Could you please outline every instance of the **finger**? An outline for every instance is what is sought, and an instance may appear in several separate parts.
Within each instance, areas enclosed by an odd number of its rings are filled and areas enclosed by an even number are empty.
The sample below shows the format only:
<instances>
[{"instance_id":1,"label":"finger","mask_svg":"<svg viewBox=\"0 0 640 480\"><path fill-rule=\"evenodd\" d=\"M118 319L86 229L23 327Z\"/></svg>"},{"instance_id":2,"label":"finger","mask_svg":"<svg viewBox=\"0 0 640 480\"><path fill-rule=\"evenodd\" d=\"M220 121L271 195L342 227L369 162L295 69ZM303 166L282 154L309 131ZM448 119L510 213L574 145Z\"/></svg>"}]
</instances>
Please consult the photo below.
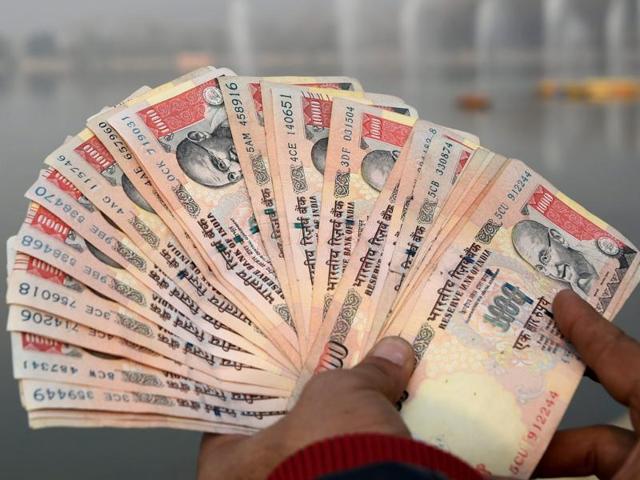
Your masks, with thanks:
<instances>
[{"instance_id":1,"label":"finger","mask_svg":"<svg viewBox=\"0 0 640 480\"><path fill-rule=\"evenodd\" d=\"M627 458L621 470L618 471L614 479L615 480L637 480L640 476L640 443L637 443L633 450Z\"/></svg>"},{"instance_id":2,"label":"finger","mask_svg":"<svg viewBox=\"0 0 640 480\"><path fill-rule=\"evenodd\" d=\"M591 427L573 429L556 432L534 473L533 477L544 477L581 476L595 475L599 478L604 479L610 478L621 468L636 442L636 438L632 431L612 426L595 426Z\"/></svg>"},{"instance_id":3,"label":"finger","mask_svg":"<svg viewBox=\"0 0 640 480\"><path fill-rule=\"evenodd\" d=\"M587 366L585 369L583 376L584 376L597 383L601 383L597 375L591 368Z\"/></svg>"},{"instance_id":4,"label":"finger","mask_svg":"<svg viewBox=\"0 0 640 480\"><path fill-rule=\"evenodd\" d=\"M400 337L386 337L376 344L363 360L351 370L359 376L365 388L369 388L379 391L392 402L398 401L409 381L415 365L415 358L413 350L410 344Z\"/></svg>"},{"instance_id":5,"label":"finger","mask_svg":"<svg viewBox=\"0 0 640 480\"><path fill-rule=\"evenodd\" d=\"M561 332L575 347L582 360L593 370L600 382L615 399L628 406L640 409L640 345L595 311L591 306L570 290L565 290L557 294L553 304L554 317Z\"/></svg>"}]
</instances>

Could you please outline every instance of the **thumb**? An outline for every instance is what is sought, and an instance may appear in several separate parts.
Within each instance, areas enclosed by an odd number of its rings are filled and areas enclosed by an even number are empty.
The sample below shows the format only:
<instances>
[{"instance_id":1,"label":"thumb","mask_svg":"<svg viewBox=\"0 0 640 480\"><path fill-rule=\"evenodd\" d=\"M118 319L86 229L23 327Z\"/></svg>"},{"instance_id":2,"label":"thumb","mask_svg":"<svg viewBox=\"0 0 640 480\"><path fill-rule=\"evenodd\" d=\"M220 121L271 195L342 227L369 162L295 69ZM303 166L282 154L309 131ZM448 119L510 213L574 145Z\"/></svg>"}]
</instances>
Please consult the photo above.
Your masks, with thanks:
<instances>
[{"instance_id":1,"label":"thumb","mask_svg":"<svg viewBox=\"0 0 640 480\"><path fill-rule=\"evenodd\" d=\"M396 402L401 396L407 385L415 367L415 358L412 346L406 341L400 337L386 337L376 344L362 361L351 370L359 379L361 388L375 390L381 393L392 402Z\"/></svg>"}]
</instances>

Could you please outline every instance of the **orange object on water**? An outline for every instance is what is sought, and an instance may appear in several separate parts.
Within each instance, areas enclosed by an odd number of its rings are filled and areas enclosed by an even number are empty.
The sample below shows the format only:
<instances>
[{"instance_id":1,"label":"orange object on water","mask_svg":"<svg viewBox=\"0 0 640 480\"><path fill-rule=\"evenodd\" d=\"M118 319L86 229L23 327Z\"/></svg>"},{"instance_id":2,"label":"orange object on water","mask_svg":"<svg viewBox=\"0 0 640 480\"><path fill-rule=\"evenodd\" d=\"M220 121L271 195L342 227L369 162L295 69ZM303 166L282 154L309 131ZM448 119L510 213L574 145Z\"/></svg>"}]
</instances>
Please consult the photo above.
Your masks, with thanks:
<instances>
[{"instance_id":1,"label":"orange object on water","mask_svg":"<svg viewBox=\"0 0 640 480\"><path fill-rule=\"evenodd\" d=\"M470 111L480 111L489 109L491 106L491 102L489 96L482 94L472 93L467 94L463 94L457 97L457 103L459 107L463 110Z\"/></svg>"}]
</instances>

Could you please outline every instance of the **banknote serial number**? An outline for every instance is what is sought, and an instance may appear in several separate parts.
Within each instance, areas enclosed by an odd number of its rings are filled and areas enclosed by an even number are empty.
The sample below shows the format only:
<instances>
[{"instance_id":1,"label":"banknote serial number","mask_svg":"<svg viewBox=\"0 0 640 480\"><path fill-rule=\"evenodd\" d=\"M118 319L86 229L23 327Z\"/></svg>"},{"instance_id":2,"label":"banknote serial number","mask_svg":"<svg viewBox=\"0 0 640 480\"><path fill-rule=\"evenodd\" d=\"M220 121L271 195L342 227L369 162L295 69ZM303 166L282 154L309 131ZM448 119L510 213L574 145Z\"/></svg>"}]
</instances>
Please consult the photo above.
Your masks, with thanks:
<instances>
[{"instance_id":1,"label":"banknote serial number","mask_svg":"<svg viewBox=\"0 0 640 480\"><path fill-rule=\"evenodd\" d=\"M248 118L243 102L239 96L239 92L237 92L238 86L235 82L229 82L225 83L225 87L232 91L227 93L231 98L229 102L235 115L237 122L244 127L246 127Z\"/></svg>"},{"instance_id":2,"label":"banknote serial number","mask_svg":"<svg viewBox=\"0 0 640 480\"><path fill-rule=\"evenodd\" d=\"M228 105L230 104L235 115L238 124L246 128L248 121L248 115L241 99L240 94L237 90L239 86L234 82L228 82L223 85L230 91L226 93L232 98L225 103ZM246 153L252 154L256 152L256 149L250 133L246 132L241 132L242 140Z\"/></svg>"},{"instance_id":3,"label":"banknote serial number","mask_svg":"<svg viewBox=\"0 0 640 480\"><path fill-rule=\"evenodd\" d=\"M23 296L31 296L35 298L39 298L43 300L61 304L70 308L75 308L76 304L75 300L74 300L69 297L50 290L46 288L42 288L36 285L34 286L26 282L20 282L18 289L18 293Z\"/></svg>"},{"instance_id":4,"label":"banknote serial number","mask_svg":"<svg viewBox=\"0 0 640 480\"><path fill-rule=\"evenodd\" d=\"M515 182L512 188L506 193L506 197L512 202L516 202L519 196L524 190L527 184L532 177L530 170L525 170L519 178ZM497 220L502 221L510 210L510 205L504 202L501 202L496 209L494 213L494 216Z\"/></svg>"},{"instance_id":5,"label":"banknote serial number","mask_svg":"<svg viewBox=\"0 0 640 480\"><path fill-rule=\"evenodd\" d=\"M423 164L433 142L434 137L439 132L435 128L431 127L427 130L431 135L426 137L422 149L420 159L420 165Z\"/></svg>"},{"instance_id":6,"label":"banknote serial number","mask_svg":"<svg viewBox=\"0 0 640 480\"><path fill-rule=\"evenodd\" d=\"M93 391L87 389L75 388L51 388L36 388L33 392L33 398L36 402L40 402L58 400L64 400L66 399L75 401L76 400L93 400L94 396Z\"/></svg>"},{"instance_id":7,"label":"banknote serial number","mask_svg":"<svg viewBox=\"0 0 640 480\"><path fill-rule=\"evenodd\" d=\"M88 332L88 336L90 337L94 337L100 340L105 340L109 341L113 339L114 335L104 332L100 330L94 330L96 329L90 327Z\"/></svg>"},{"instance_id":8,"label":"banknote serial number","mask_svg":"<svg viewBox=\"0 0 640 480\"><path fill-rule=\"evenodd\" d=\"M72 365L68 365L61 363L56 363L44 361L28 360L23 360L23 371L30 371L37 372L39 371L51 373L59 373L72 376L76 375L78 373L78 369Z\"/></svg>"},{"instance_id":9,"label":"banknote serial number","mask_svg":"<svg viewBox=\"0 0 640 480\"><path fill-rule=\"evenodd\" d=\"M75 332L79 331L77 323L65 319L63 320L49 314L22 309L21 312L21 318L22 322L30 322L37 325L45 325L43 326L58 328L63 327L67 330Z\"/></svg>"},{"instance_id":10,"label":"banknote serial number","mask_svg":"<svg viewBox=\"0 0 640 480\"><path fill-rule=\"evenodd\" d=\"M353 138L354 113L355 109L351 106L347 106L345 110L345 115L343 121L343 135L342 139L346 142L351 142Z\"/></svg>"},{"instance_id":11,"label":"banknote serial number","mask_svg":"<svg viewBox=\"0 0 640 480\"><path fill-rule=\"evenodd\" d=\"M451 156L453 147L453 143L449 142L444 142L444 144L436 165L435 171L439 176L444 176L447 166Z\"/></svg>"},{"instance_id":12,"label":"banknote serial number","mask_svg":"<svg viewBox=\"0 0 640 480\"><path fill-rule=\"evenodd\" d=\"M130 395L126 393L108 392L104 392L104 400L109 402L122 403L129 403L133 401L133 399Z\"/></svg>"},{"instance_id":13,"label":"banknote serial number","mask_svg":"<svg viewBox=\"0 0 640 480\"><path fill-rule=\"evenodd\" d=\"M123 158L130 161L133 157L131 153L122 139L108 123L104 121L98 122L98 126L106 136L111 143L121 156Z\"/></svg>"},{"instance_id":14,"label":"banknote serial number","mask_svg":"<svg viewBox=\"0 0 640 480\"><path fill-rule=\"evenodd\" d=\"M85 305L85 313L94 317L101 318L107 320L111 320L115 313L109 310L94 306L90 305Z\"/></svg>"},{"instance_id":15,"label":"banknote serial number","mask_svg":"<svg viewBox=\"0 0 640 480\"><path fill-rule=\"evenodd\" d=\"M31 235L23 235L21 239L21 246L37 251L42 251L46 255L51 255L52 257L72 266L76 266L76 259L56 248L51 247L48 243L42 242L41 240L33 238Z\"/></svg>"},{"instance_id":16,"label":"banknote serial number","mask_svg":"<svg viewBox=\"0 0 640 480\"><path fill-rule=\"evenodd\" d=\"M151 156L157 153L156 149L151 142L143 132L141 128L137 124L135 120L130 117L131 116L125 115L127 116L120 117L120 121L128 128L130 132L139 143L139 145L147 155Z\"/></svg>"},{"instance_id":17,"label":"banknote serial number","mask_svg":"<svg viewBox=\"0 0 640 480\"><path fill-rule=\"evenodd\" d=\"M53 193L48 193L48 189L43 186L38 186L35 190L35 194L45 202L54 207L59 211L62 210L63 213L80 224L85 221L85 216L70 204L59 198Z\"/></svg>"},{"instance_id":18,"label":"banknote serial number","mask_svg":"<svg viewBox=\"0 0 640 480\"><path fill-rule=\"evenodd\" d=\"M110 283L113 277L110 275L99 271L95 269L88 265L85 265L83 268L82 273L96 282L106 285Z\"/></svg>"},{"instance_id":19,"label":"banknote serial number","mask_svg":"<svg viewBox=\"0 0 640 480\"><path fill-rule=\"evenodd\" d=\"M115 381L116 379L116 375L115 373L111 371L107 371L100 369L90 369L89 371L89 375L91 378L95 378L99 380L104 380Z\"/></svg>"},{"instance_id":20,"label":"banknote serial number","mask_svg":"<svg viewBox=\"0 0 640 480\"><path fill-rule=\"evenodd\" d=\"M507 194L507 198L513 201L516 201L520 193L522 193L527 184L532 176L531 172L529 170L525 170L520 177L515 183L512 188Z\"/></svg>"},{"instance_id":21,"label":"banknote serial number","mask_svg":"<svg viewBox=\"0 0 640 480\"><path fill-rule=\"evenodd\" d=\"M289 131L285 132L290 135L295 135L294 115L293 110L293 104L291 100L291 95L280 94L280 104L281 112L283 115L284 127Z\"/></svg>"},{"instance_id":22,"label":"banknote serial number","mask_svg":"<svg viewBox=\"0 0 640 480\"><path fill-rule=\"evenodd\" d=\"M61 170L57 167L55 168L66 173L63 174L68 177L73 176L77 178L81 184L85 185L87 189L92 191L96 189L99 185L94 181L92 176L78 166L75 166L72 161L68 160L65 155L60 155L56 156L56 160L63 166Z\"/></svg>"},{"instance_id":23,"label":"banknote serial number","mask_svg":"<svg viewBox=\"0 0 640 480\"><path fill-rule=\"evenodd\" d=\"M541 435L556 403L560 395L554 391L549 391L547 395L539 409L529 430L525 435L521 444L509 468L510 472L514 475L518 475L526 460L529 456L529 447L533 447L535 443L542 439Z\"/></svg>"}]
</instances>

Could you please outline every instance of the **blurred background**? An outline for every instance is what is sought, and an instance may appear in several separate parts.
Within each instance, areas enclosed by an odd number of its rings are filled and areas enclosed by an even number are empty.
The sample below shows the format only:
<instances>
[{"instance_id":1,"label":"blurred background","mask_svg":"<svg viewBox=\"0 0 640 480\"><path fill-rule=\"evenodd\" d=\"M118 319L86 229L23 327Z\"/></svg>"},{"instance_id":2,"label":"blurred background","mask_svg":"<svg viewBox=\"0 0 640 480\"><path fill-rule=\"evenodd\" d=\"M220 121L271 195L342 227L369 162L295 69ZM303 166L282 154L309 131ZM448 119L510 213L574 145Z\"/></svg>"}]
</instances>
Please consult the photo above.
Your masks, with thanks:
<instances>
[{"instance_id":1,"label":"blurred background","mask_svg":"<svg viewBox=\"0 0 640 480\"><path fill-rule=\"evenodd\" d=\"M0 240L17 232L27 207L22 195L35 178L44 156L84 126L84 120L104 106L117 102L143 84L154 86L206 63L229 67L244 75L351 75L359 78L367 90L396 94L416 107L423 118L475 133L488 148L524 160L585 207L619 229L636 245L640 244L640 103L640 0L342 0L205 0L173 2L116 0L97 2L23 0L2 6L0 26ZM160 479L194 477L199 434L175 431L55 430L29 431L11 372L9 336L4 333L0 345L0 467L4 478L116 478ZM625 410L608 398L597 384L585 379L564 419L564 426L625 421ZM636 338L640 337L640 294L633 296L616 320ZM1 317L6 317L6 305L0 305Z\"/></svg>"}]
</instances>

